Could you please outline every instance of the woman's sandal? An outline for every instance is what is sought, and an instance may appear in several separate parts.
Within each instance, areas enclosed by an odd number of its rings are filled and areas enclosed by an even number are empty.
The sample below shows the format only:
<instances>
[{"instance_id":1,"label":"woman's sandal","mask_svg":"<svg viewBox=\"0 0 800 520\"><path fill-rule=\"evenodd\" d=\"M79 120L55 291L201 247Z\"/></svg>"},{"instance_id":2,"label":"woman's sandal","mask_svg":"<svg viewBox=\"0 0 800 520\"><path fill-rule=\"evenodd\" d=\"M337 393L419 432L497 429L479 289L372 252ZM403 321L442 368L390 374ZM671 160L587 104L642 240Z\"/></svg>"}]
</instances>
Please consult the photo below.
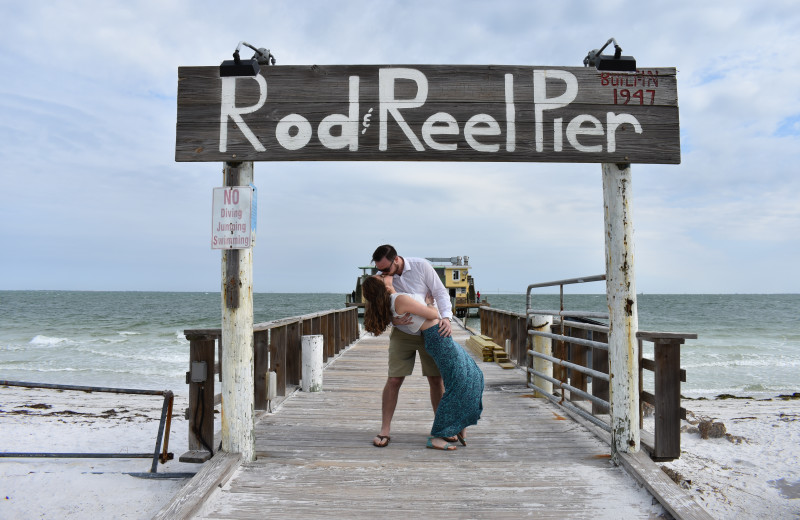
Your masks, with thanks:
<instances>
[{"instance_id":1,"label":"woman's sandal","mask_svg":"<svg viewBox=\"0 0 800 520\"><path fill-rule=\"evenodd\" d=\"M427 440L426 448L442 450L447 451L457 450L457 446L447 441L445 438L429 436ZM437 446L433 444L433 440L438 438L446 442L444 446Z\"/></svg>"},{"instance_id":2,"label":"woman's sandal","mask_svg":"<svg viewBox=\"0 0 800 520\"><path fill-rule=\"evenodd\" d=\"M458 433L456 436L458 441L464 446L468 445L467 444L465 437L462 433Z\"/></svg>"},{"instance_id":3,"label":"woman's sandal","mask_svg":"<svg viewBox=\"0 0 800 520\"><path fill-rule=\"evenodd\" d=\"M376 443L374 439L372 444L376 447L382 448L388 446L388 445L390 441L390 436L386 435L387 436L381 435L376 435L375 439L376 438L379 439L379 443Z\"/></svg>"}]
</instances>

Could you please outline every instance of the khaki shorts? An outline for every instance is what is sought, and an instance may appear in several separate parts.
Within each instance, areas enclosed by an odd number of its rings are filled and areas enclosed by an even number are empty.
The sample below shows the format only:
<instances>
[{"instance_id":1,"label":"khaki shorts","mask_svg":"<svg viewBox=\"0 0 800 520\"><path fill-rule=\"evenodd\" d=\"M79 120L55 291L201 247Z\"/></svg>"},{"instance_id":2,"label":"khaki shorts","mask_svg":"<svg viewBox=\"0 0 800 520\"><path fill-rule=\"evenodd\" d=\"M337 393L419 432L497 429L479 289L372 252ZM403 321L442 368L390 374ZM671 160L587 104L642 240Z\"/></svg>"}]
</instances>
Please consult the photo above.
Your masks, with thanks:
<instances>
[{"instance_id":1,"label":"khaki shorts","mask_svg":"<svg viewBox=\"0 0 800 520\"><path fill-rule=\"evenodd\" d=\"M423 376L441 376L436 364L432 357L425 351L424 344L424 338L420 335L412 335L393 328L390 335L389 358L388 377L403 377L411 375L414 368L416 352L419 351Z\"/></svg>"}]
</instances>

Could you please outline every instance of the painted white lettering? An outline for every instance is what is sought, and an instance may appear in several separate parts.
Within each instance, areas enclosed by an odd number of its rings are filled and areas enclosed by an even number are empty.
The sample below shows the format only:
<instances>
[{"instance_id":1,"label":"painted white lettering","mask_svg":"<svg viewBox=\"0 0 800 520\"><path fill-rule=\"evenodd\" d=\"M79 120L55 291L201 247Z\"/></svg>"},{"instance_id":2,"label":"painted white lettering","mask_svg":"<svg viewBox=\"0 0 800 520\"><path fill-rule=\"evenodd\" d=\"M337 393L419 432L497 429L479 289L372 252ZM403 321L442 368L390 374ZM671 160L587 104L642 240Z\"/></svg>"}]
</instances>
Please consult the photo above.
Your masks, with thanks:
<instances>
[{"instance_id":1,"label":"painted white lettering","mask_svg":"<svg viewBox=\"0 0 800 520\"><path fill-rule=\"evenodd\" d=\"M509 152L515 152L515 146L516 137L515 130L515 110L513 84L513 74L505 74L505 88L506 110L506 124L507 128L506 143L506 150Z\"/></svg>"},{"instance_id":2,"label":"painted white lettering","mask_svg":"<svg viewBox=\"0 0 800 520\"><path fill-rule=\"evenodd\" d=\"M501 132L500 127L496 120L487 114L477 114L469 119L466 123L464 129L464 137L468 144L474 149L481 152L498 152L500 144L482 144L474 137L479 136L488 136L499 135Z\"/></svg>"},{"instance_id":3,"label":"painted white lettering","mask_svg":"<svg viewBox=\"0 0 800 520\"><path fill-rule=\"evenodd\" d=\"M392 115L409 140L417 151L423 151L424 148L405 120L400 112L400 108L414 108L422 106L426 101L428 93L428 82L424 74L417 70L405 68L387 68L379 70L379 115L380 119L379 130L379 151L387 151L388 115ZM395 83L397 79L413 80L417 86L417 93L413 99L399 100L395 98Z\"/></svg>"},{"instance_id":4,"label":"painted white lettering","mask_svg":"<svg viewBox=\"0 0 800 520\"><path fill-rule=\"evenodd\" d=\"M349 145L349 151L358 151L359 103L359 76L351 76L349 79L349 115L337 114L333 114L326 117L320 122L318 129L318 137L323 146L330 149L340 149ZM336 136L331 133L331 129L335 126L341 126L340 135Z\"/></svg>"},{"instance_id":5,"label":"painted white lettering","mask_svg":"<svg viewBox=\"0 0 800 520\"><path fill-rule=\"evenodd\" d=\"M643 130L641 125L635 117L629 114L615 114L612 112L607 112L607 150L610 154L616 151L616 130L623 124L629 124L634 127L634 131L638 134L642 134Z\"/></svg>"},{"instance_id":6,"label":"painted white lettering","mask_svg":"<svg viewBox=\"0 0 800 520\"><path fill-rule=\"evenodd\" d=\"M583 114L575 117L568 123L566 132L568 143L577 150L583 152L602 152L602 145L596 145L590 146L582 145L578 140L578 135L603 135L604 132L601 121L595 117L587 114ZM584 123L592 125L585 128Z\"/></svg>"},{"instance_id":7,"label":"painted white lettering","mask_svg":"<svg viewBox=\"0 0 800 520\"><path fill-rule=\"evenodd\" d=\"M307 145L311 138L312 134L312 127L308 120L304 117L298 114L289 114L280 120L276 126L276 137L280 145L289 150L297 150ZM294 128L297 130L293 135L291 131Z\"/></svg>"},{"instance_id":8,"label":"painted white lettering","mask_svg":"<svg viewBox=\"0 0 800 520\"><path fill-rule=\"evenodd\" d=\"M576 98L578 93L578 85L577 78L569 71L548 69L549 70L533 70L533 77L534 122L535 134L535 144L537 152L542 152L544 148L543 123L544 111L565 107ZM551 98L547 98L547 78L552 78L560 80L565 83L565 90L561 95Z\"/></svg>"},{"instance_id":9,"label":"painted white lettering","mask_svg":"<svg viewBox=\"0 0 800 520\"><path fill-rule=\"evenodd\" d=\"M563 122L563 118L555 118L553 122L554 130L553 129L554 143L554 151L559 152L563 151L563 137L562 132Z\"/></svg>"},{"instance_id":10,"label":"painted white lettering","mask_svg":"<svg viewBox=\"0 0 800 520\"><path fill-rule=\"evenodd\" d=\"M436 135L458 135L459 131L456 119L450 114L443 112L439 112L429 117L422 126L422 133L423 139L428 146L435 150L440 150L444 151L457 149L457 143L444 144L437 142L433 136Z\"/></svg>"},{"instance_id":11,"label":"painted white lettering","mask_svg":"<svg viewBox=\"0 0 800 520\"><path fill-rule=\"evenodd\" d=\"M259 74L252 78L258 82L260 90L259 99L257 103L249 107L236 108L235 103L235 97L237 77L222 77L221 99L219 152L227 152L227 148L228 134L227 130L229 117L236 123L238 128L248 140L255 150L262 152L266 150L264 146L245 123L241 116L243 114L248 114L254 112L263 106L267 98L267 84L265 78Z\"/></svg>"}]
</instances>

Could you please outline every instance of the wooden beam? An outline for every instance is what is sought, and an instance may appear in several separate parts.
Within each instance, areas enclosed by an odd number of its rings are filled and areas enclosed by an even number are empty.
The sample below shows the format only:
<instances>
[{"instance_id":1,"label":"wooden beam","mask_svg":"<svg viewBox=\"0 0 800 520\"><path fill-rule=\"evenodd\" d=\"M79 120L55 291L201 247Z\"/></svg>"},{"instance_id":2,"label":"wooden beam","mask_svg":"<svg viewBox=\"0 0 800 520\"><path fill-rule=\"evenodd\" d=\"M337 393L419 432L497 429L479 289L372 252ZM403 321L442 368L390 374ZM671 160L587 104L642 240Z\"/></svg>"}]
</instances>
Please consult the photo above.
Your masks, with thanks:
<instances>
[{"instance_id":1,"label":"wooden beam","mask_svg":"<svg viewBox=\"0 0 800 520\"><path fill-rule=\"evenodd\" d=\"M189 482L182 486L180 490L152 519L157 520L180 520L193 518L200 510L212 493L224 485L234 472L241 462L241 455L237 453L228 453L220 452L200 468L198 472Z\"/></svg>"}]
</instances>

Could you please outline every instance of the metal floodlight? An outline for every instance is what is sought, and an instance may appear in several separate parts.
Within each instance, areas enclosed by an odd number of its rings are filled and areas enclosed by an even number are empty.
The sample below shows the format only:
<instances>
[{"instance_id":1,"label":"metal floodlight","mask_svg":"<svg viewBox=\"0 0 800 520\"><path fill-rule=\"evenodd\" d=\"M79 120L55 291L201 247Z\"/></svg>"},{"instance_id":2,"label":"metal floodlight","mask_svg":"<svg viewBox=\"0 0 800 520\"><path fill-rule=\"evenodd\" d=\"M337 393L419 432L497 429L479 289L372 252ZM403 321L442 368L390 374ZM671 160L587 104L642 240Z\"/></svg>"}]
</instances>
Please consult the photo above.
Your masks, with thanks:
<instances>
[{"instance_id":1,"label":"metal floodlight","mask_svg":"<svg viewBox=\"0 0 800 520\"><path fill-rule=\"evenodd\" d=\"M262 48L257 48L247 42L241 41L237 46L233 54L233 60L225 60L220 65L219 71L220 77L243 76L255 76L259 74L260 70L260 65L275 65L275 58L268 49ZM240 57L240 49L243 44L256 52L250 60L242 60Z\"/></svg>"},{"instance_id":2,"label":"metal floodlight","mask_svg":"<svg viewBox=\"0 0 800 520\"><path fill-rule=\"evenodd\" d=\"M583 62L586 67L594 67L598 70L613 71L632 72L636 72L636 61L634 57L621 55L622 49L612 36L600 49L596 49L589 51ZM601 53L612 41L614 44L615 51L613 56L607 55L602 55Z\"/></svg>"}]
</instances>

